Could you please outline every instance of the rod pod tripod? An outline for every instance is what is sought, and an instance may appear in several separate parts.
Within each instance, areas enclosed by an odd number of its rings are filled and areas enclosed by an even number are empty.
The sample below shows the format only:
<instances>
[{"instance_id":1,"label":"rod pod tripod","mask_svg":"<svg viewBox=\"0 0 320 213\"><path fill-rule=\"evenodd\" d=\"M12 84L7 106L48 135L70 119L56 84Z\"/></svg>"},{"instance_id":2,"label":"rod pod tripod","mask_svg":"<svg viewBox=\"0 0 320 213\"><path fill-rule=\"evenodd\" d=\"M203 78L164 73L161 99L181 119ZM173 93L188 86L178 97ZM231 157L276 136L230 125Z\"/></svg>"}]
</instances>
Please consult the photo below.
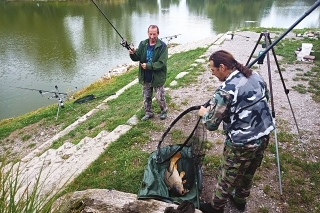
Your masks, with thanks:
<instances>
[{"instance_id":1,"label":"rod pod tripod","mask_svg":"<svg viewBox=\"0 0 320 213\"><path fill-rule=\"evenodd\" d=\"M269 75L270 74L270 64L268 51L272 48L273 52L274 57L275 55L273 48L278 42L282 39L296 26L306 17L319 6L320 6L320 0L318 0L294 23L281 35L272 43L268 33L266 32L260 35L259 41L257 43L254 49L256 48L263 35L266 35L265 40L266 44L268 44L268 40L270 42L270 46L266 45L266 49L256 58L250 63L251 64L246 65L249 69L253 65L258 61L262 59L267 54L268 66ZM278 150L277 143L277 139L276 142L277 160L279 176L280 193L282 196L282 190L281 179L280 168ZM273 98L271 93L270 92L272 102L272 106L273 108ZM247 63L249 62L252 55L254 51L253 51ZM277 64L279 72L280 73L281 73L279 68L278 63ZM288 91L284 86L287 95ZM274 108L272 109L272 113L274 113ZM271 81L270 75L268 80ZM271 116L273 116L274 119L274 114ZM300 134L299 133L300 138L301 138ZM275 57L276 62L277 62L277 61ZM284 83L283 78L282 80ZM272 84L269 85L272 86ZM282 74L281 77L282 78ZM299 132L299 128L298 131Z\"/></svg>"},{"instance_id":2,"label":"rod pod tripod","mask_svg":"<svg viewBox=\"0 0 320 213\"><path fill-rule=\"evenodd\" d=\"M270 60L269 51L265 52L259 52L258 64L263 64L264 59L266 55L267 57L268 77L269 81L269 86L271 105L271 111L273 119L274 124L276 125L275 114L274 103L272 85L272 84L270 62ZM291 110L295 123L298 133L300 139L301 137L300 132L297 123L293 110L288 94L289 94L289 90L286 88L282 74L280 68L275 52L273 47L269 48L269 49L273 50L272 51L279 75L280 75L281 81ZM247 61L246 65L247 67L250 61L250 60L262 38L264 35L264 42L263 47L268 49L269 45L272 44L269 32L265 30L265 31L261 33L259 38L252 52ZM274 133L276 149L276 153L278 172L279 183L280 195L282 195L281 173L280 168L280 164L278 147L277 134L276 128L275 127Z\"/></svg>"},{"instance_id":3,"label":"rod pod tripod","mask_svg":"<svg viewBox=\"0 0 320 213\"><path fill-rule=\"evenodd\" d=\"M300 132L293 110L288 94L289 94L289 90L286 87L280 68L275 52L273 46L271 49L272 51L279 75L280 75L281 81L284 89L285 95L286 93L287 98L295 123L298 133L300 139L301 137ZM263 64L264 57L267 56L268 74L270 91L271 101L272 113L272 117L275 118L275 112L274 107L273 96L272 83L271 76L270 59L269 52L265 53L260 53L263 55L259 58L258 63L259 64ZM250 60L258 45L261 40L262 36L264 36L264 43L266 49L272 42L271 41L271 40L269 32L265 30L263 33L261 33L259 38L252 52L247 61L246 65L247 67L250 61Z\"/></svg>"},{"instance_id":4,"label":"rod pod tripod","mask_svg":"<svg viewBox=\"0 0 320 213\"><path fill-rule=\"evenodd\" d=\"M59 115L60 109L61 108L65 108L65 101L68 97L68 93L60 93L58 89L58 86L55 86L55 89L59 92L55 92L53 96L48 97L48 99L57 99L58 101L57 112L56 116L56 120L57 120ZM77 111L73 108L74 107L68 106L72 109L76 112ZM78 87L74 88L77 89L77 88Z\"/></svg>"}]
</instances>

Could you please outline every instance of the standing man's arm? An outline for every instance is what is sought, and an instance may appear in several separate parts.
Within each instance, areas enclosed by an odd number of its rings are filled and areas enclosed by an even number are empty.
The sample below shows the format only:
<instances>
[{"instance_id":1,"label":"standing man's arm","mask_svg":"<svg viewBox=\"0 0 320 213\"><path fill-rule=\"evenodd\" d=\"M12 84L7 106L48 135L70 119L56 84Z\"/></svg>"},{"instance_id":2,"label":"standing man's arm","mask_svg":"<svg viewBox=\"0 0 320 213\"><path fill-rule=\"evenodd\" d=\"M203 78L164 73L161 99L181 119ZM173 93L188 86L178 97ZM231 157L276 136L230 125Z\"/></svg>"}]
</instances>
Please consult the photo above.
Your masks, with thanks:
<instances>
[{"instance_id":1,"label":"standing man's arm","mask_svg":"<svg viewBox=\"0 0 320 213\"><path fill-rule=\"evenodd\" d=\"M129 51L129 55L132 61L140 61L141 55L140 51L141 47L140 49L141 41L138 48L139 49L135 49L133 46Z\"/></svg>"}]
</instances>

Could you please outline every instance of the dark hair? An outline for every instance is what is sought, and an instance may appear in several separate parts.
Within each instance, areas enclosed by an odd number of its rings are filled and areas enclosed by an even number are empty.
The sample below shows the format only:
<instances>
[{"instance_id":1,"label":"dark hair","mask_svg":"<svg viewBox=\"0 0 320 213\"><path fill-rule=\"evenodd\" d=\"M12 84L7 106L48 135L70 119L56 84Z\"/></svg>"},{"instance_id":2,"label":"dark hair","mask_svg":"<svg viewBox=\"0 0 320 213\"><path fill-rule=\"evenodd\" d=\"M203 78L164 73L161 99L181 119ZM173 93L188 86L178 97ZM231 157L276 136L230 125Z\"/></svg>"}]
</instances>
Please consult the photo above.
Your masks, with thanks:
<instances>
[{"instance_id":1,"label":"dark hair","mask_svg":"<svg viewBox=\"0 0 320 213\"><path fill-rule=\"evenodd\" d=\"M157 25L151 25L148 27L148 31L149 33L149 29L152 28L152 29L156 28L157 30L158 35L159 33L159 29Z\"/></svg>"},{"instance_id":2,"label":"dark hair","mask_svg":"<svg viewBox=\"0 0 320 213\"><path fill-rule=\"evenodd\" d=\"M233 69L235 68L241 72L247 78L252 75L252 70L244 66L235 60L232 54L224 50L220 50L211 54L210 58L209 56L209 62L211 59L214 63L214 66L218 68L220 64L224 64L228 69Z\"/></svg>"}]
</instances>

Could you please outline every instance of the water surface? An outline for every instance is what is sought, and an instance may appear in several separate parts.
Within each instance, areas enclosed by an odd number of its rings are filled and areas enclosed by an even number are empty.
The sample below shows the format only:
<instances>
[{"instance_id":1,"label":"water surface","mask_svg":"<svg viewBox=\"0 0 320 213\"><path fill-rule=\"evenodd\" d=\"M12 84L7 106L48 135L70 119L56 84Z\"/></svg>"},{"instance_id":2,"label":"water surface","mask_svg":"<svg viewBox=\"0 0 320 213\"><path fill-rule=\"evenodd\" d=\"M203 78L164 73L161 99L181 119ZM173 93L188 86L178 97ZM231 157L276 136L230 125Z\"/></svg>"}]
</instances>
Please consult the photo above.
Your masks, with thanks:
<instances>
[{"instance_id":1,"label":"water surface","mask_svg":"<svg viewBox=\"0 0 320 213\"><path fill-rule=\"evenodd\" d=\"M120 45L121 38L91 1L75 2L0 2L0 119L14 117L46 105L58 103L56 99L48 99L48 95L41 96L37 91L16 88L19 87L46 90L54 90L56 84L61 92L72 90L76 87L80 89L99 79L108 71L117 65L130 62L127 50ZM160 38L179 35L169 42L185 44L239 28L256 26L288 28L304 14L312 5L316 1L310 0L266 0L262 1L248 0L211 1L207 0L116 0L112 1L97 1L98 5L123 38L137 46L141 40L147 37L147 27L151 24L157 24L160 28ZM295 28L319 28L320 11L319 6Z\"/></svg>"}]
</instances>

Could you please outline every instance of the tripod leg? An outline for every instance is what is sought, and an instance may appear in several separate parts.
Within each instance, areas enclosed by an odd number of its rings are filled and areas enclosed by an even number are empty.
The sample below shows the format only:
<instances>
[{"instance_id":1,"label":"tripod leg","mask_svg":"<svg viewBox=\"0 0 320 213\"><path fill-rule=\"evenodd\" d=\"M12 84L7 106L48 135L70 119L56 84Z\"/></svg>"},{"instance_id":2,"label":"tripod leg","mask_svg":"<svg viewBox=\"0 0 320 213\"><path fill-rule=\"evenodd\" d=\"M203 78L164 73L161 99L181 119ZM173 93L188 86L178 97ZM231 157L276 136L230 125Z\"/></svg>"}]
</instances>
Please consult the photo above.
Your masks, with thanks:
<instances>
[{"instance_id":1,"label":"tripod leg","mask_svg":"<svg viewBox=\"0 0 320 213\"><path fill-rule=\"evenodd\" d=\"M58 118L59 111L60 107L60 104L58 104L57 112L56 117L56 121Z\"/></svg>"},{"instance_id":2,"label":"tripod leg","mask_svg":"<svg viewBox=\"0 0 320 213\"><path fill-rule=\"evenodd\" d=\"M69 103L68 107L69 107L76 112L77 112Z\"/></svg>"},{"instance_id":3,"label":"tripod leg","mask_svg":"<svg viewBox=\"0 0 320 213\"><path fill-rule=\"evenodd\" d=\"M262 37L263 33L261 33L259 38L258 41L257 41L255 46L252 52L251 51L251 55L250 55L246 64L246 67L248 65L252 57L252 56L254 53Z\"/></svg>"},{"instance_id":4,"label":"tripod leg","mask_svg":"<svg viewBox=\"0 0 320 213\"><path fill-rule=\"evenodd\" d=\"M275 117L274 105L273 96L272 83L271 72L270 61L269 50L266 54L267 58L268 72L269 81L270 93L271 104L273 121L275 126L276 126ZM277 157L276 155L277 161L278 173L279 183L280 195L282 195L282 185L281 176L280 163L278 149L278 143L277 138L276 129L275 127L274 134L275 132L275 137L276 151ZM268 43L267 37L269 34L269 33L265 31L264 33L265 39L266 48L267 48L269 44Z\"/></svg>"},{"instance_id":5,"label":"tripod leg","mask_svg":"<svg viewBox=\"0 0 320 213\"><path fill-rule=\"evenodd\" d=\"M280 195L282 195L282 187L281 172L280 166L279 153L278 148L277 133L276 129L275 127L274 134L275 139L276 151L276 157L277 161L278 175L279 185ZM276 124L275 119L274 120L274 124Z\"/></svg>"},{"instance_id":6,"label":"tripod leg","mask_svg":"<svg viewBox=\"0 0 320 213\"><path fill-rule=\"evenodd\" d=\"M298 132L299 138L301 138L300 132L296 119L291 103L288 95L289 91L286 87L284 81L280 68L278 61L276 57L276 56L273 46L271 49L273 54L276 65L281 79L284 90L287 97L288 102L294 119L296 127ZM269 32L268 34L268 39L270 44L272 43L271 40Z\"/></svg>"}]
</instances>

